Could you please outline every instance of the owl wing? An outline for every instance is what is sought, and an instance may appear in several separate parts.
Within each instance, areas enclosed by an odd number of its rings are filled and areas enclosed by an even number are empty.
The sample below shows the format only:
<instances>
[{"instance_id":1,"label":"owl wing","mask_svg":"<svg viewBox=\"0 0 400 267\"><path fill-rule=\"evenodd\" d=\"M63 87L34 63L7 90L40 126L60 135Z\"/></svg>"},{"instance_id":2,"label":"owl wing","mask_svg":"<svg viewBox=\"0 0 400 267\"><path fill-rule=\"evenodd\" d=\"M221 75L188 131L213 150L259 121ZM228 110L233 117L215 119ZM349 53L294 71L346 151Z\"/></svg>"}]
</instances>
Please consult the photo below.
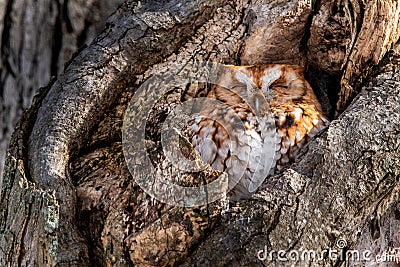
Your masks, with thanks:
<instances>
[{"instance_id":1,"label":"owl wing","mask_svg":"<svg viewBox=\"0 0 400 267\"><path fill-rule=\"evenodd\" d=\"M204 110L209 112L213 118L201 117L194 118L191 125L192 132L191 141L196 150L200 153L202 160L216 170L224 171L228 174L229 182L229 189L233 189L228 194L233 201L249 197L261 184L275 166L275 158L277 143L275 124L271 112L259 114L256 110L257 106L257 90L250 76L246 77L246 67L231 67L235 71L225 74L221 79L221 83L225 86L214 85L208 96L217 99L234 111L235 115L222 109L217 111L212 107L204 107ZM234 116L240 120L234 120Z\"/></svg>"}]
</instances>

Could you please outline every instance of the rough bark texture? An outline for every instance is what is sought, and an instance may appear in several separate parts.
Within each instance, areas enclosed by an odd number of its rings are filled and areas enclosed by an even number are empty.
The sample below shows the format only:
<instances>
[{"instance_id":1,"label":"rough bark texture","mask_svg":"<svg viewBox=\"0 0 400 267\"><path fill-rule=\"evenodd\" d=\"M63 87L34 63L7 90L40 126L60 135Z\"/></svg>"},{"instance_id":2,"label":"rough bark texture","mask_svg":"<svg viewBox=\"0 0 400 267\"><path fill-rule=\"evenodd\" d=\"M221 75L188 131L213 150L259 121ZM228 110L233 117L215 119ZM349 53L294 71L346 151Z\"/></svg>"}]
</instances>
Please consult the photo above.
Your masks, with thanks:
<instances>
[{"instance_id":1,"label":"rough bark texture","mask_svg":"<svg viewBox=\"0 0 400 267\"><path fill-rule=\"evenodd\" d=\"M91 42L103 30L107 17L124 1L120 0L109 1L97 0L83 1L79 0L65 1L54 1L42 0L38 1L18 0L1 0L0 5L0 130L0 177L2 177L4 159L8 142L15 125L23 110L29 108L33 96L38 88L46 85L51 76L56 76L64 70L64 64L71 59L74 52L80 47Z\"/></svg>"},{"instance_id":2,"label":"rough bark texture","mask_svg":"<svg viewBox=\"0 0 400 267\"><path fill-rule=\"evenodd\" d=\"M363 84L367 76L371 71L373 67L377 65L386 53L398 41L400 32L399 27L399 20L400 4L396 1L385 1L381 0L375 1L351 0L344 0L346 16L350 23L351 35L352 35L350 45L347 46L347 58L344 62L343 67L344 72L341 82L341 88L337 109L342 112L349 103L350 99L356 95Z\"/></svg>"},{"instance_id":3,"label":"rough bark texture","mask_svg":"<svg viewBox=\"0 0 400 267\"><path fill-rule=\"evenodd\" d=\"M288 262L278 261L276 252L272 261L267 258L263 263L257 258L257 253L267 245L268 251L300 251L313 250L321 255L322 251L330 248L342 251L336 242L341 238L347 242L345 249L371 250L374 255L378 255L393 247L398 248L400 244L399 236L396 232L399 222L395 215L398 211L400 164L399 114L400 106L400 91L399 87L400 55L396 54L378 70L377 76L366 85L360 95L338 119L333 121L329 129L311 142L304 152L304 156L280 175L274 176L265 183L260 191L250 201L241 203L242 211L223 216L223 221L194 253L184 266L224 266L236 264L243 266L269 264L273 266L282 266L295 264L317 266L334 266L341 262L339 258L336 262L328 259L318 262L288 260ZM349 262L353 264L373 264L373 262Z\"/></svg>"},{"instance_id":4,"label":"rough bark texture","mask_svg":"<svg viewBox=\"0 0 400 267\"><path fill-rule=\"evenodd\" d=\"M392 247L400 247L398 235L391 235L398 227L398 182L400 175L400 103L400 55L396 50L383 57L386 51L398 38L396 30L399 13L396 3L389 1L373 1L369 3L291 0L173 1L148 1L142 5L128 0L109 20L108 28L91 45L76 56L59 79L42 90L31 108L18 125L12 139L6 165L0 205L0 265L71 265L162 266L173 265L196 266L278 266L295 264L317 266L337 266L346 262L325 257L320 261L279 261L276 256L264 261L256 257L260 250L314 250L317 254L326 249L370 249L375 255ZM345 106L351 98L344 84L360 89L360 78L365 82L361 93L344 113L306 147L298 161L280 174L270 177L251 200L228 204L224 200L196 208L182 208L169 206L151 198L135 184L126 166L121 145L121 128L125 110L136 89L152 74L167 73L178 64L194 62L195 60L220 62L225 64L282 63L301 64L307 67L307 75L327 113L333 114L338 91L342 91L338 106ZM160 148L157 131L162 119L156 117L170 108L170 102L180 101L180 95L171 95L159 102L159 112L150 117L149 152ZM377 30L380 37L388 31L387 40L363 45L365 36L372 36ZM392 25L383 28L367 26L376 15L376 25ZM159 170L170 168L161 161L155 164ZM339 239L347 241L342 247L336 247ZM209 177L211 172L204 171L200 176ZM376 54L373 62L366 58ZM367 72L358 71L370 67Z\"/></svg>"}]
</instances>

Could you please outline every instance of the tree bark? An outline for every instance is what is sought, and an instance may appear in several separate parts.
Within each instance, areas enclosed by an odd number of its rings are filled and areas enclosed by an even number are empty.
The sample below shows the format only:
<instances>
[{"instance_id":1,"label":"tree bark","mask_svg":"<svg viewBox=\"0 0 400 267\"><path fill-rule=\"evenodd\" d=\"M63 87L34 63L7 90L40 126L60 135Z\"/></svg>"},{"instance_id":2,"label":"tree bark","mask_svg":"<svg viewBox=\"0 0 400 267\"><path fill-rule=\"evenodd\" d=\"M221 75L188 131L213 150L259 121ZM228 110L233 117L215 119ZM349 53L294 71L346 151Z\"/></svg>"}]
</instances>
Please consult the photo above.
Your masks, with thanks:
<instances>
[{"instance_id":1,"label":"tree bark","mask_svg":"<svg viewBox=\"0 0 400 267\"><path fill-rule=\"evenodd\" d=\"M329 128L312 141L303 152L302 158L281 174L270 178L250 201L241 203L241 211L232 213L224 217L222 222L194 252L190 259L185 262L185 266L200 266L204 265L225 266L233 264L243 266L262 265L256 254L261 250L267 250L263 263L272 266L308 265L315 266L334 266L347 264L338 252L336 261L327 257L320 261L309 262L298 260L278 261L277 256L278 250L303 252L311 249L321 256L323 250L334 249L340 252L347 249L357 249L361 252L369 250L375 255L381 255L391 248L398 248L400 244L397 232L399 223L395 215L398 211L399 181L400 176L399 139L400 124L398 123L400 103L400 91L398 86L400 65L400 55L397 51L379 67L374 78L364 87L362 92L342 115L331 124ZM353 261L351 257L348 263L363 265L373 262ZM346 240L346 246L340 247L338 240ZM273 255L273 260L269 260L269 255Z\"/></svg>"},{"instance_id":2,"label":"tree bark","mask_svg":"<svg viewBox=\"0 0 400 267\"><path fill-rule=\"evenodd\" d=\"M32 99L37 89L47 84L51 76L56 76L63 71L65 63L71 59L74 52L79 48L90 43L104 28L107 18L123 0L109 1L99 0L81 1L77 0L67 1L46 1L8 0L0 2L0 117L0 178L2 175L6 150L10 136L23 110L29 108Z\"/></svg>"},{"instance_id":3,"label":"tree bark","mask_svg":"<svg viewBox=\"0 0 400 267\"><path fill-rule=\"evenodd\" d=\"M0 208L0 265L46 265L189 266L279 266L295 264L311 266L345 266L346 262L340 253L353 250L371 250L375 256L392 247L400 247L398 235L389 235L398 229L398 203L400 168L399 149L400 111L400 54L397 50L399 6L396 1L308 1L298 0L260 1L256 0L218 1L172 1L125 2L109 20L108 26L89 47L77 54L60 77L41 90L29 110L20 121L12 137L6 163ZM307 69L306 75L313 86L327 114L333 114L352 104L304 149L298 160L281 173L268 178L261 188L250 200L228 204L223 200L195 208L169 206L150 197L135 183L125 163L122 145L122 124L129 101L143 82L153 75L167 73L182 63L189 64L195 61L210 61L236 65L262 63L284 63L305 65ZM338 249L336 260L326 256L319 261L296 259L282 262L277 256L260 260L271 251L300 252L311 249L320 255L325 249ZM180 95L171 95L156 106L161 112L155 112L149 120L150 130L148 151L157 151L161 145L158 135L161 118L171 101L181 101ZM211 169L197 175L187 175L188 181L213 176ZM155 164L158 170L168 169L161 156Z\"/></svg>"}]
</instances>

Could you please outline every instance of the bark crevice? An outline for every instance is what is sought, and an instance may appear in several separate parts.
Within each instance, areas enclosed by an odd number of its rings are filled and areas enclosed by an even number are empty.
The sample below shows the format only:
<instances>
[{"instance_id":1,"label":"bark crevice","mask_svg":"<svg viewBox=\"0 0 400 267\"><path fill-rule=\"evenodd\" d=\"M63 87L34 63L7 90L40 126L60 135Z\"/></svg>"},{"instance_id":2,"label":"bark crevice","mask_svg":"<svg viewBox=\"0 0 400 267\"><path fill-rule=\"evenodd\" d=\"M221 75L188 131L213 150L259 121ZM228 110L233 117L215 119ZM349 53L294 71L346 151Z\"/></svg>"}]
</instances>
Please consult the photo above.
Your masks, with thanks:
<instances>
[{"instance_id":1,"label":"bark crevice","mask_svg":"<svg viewBox=\"0 0 400 267\"><path fill-rule=\"evenodd\" d=\"M344 25L352 25L351 19L345 17L342 4L334 13L332 1L315 1L316 9L306 6L304 0L275 1L283 5L270 6L269 1L184 1L172 0L167 2L149 1L142 8L134 1L128 1L110 18L107 27L93 44L79 52L56 82L43 90L18 125L10 145L0 202L0 265L52 264L57 265L87 265L91 262L98 265L197 266L279 266L301 262L281 262L275 257L270 260L261 260L256 256L262 249L291 251L312 249L319 253L328 248L335 248L341 237L348 243L343 249L371 249L380 254L392 243L400 248L400 240L395 236L389 240L386 235L397 230L400 168L399 111L400 56L396 49L385 57L369 58L376 44L367 48L360 43L364 41L360 36L368 35L367 17L375 17L369 13L377 6L366 3L360 32L346 66L357 65L357 71L371 62L378 65L371 78L364 79L361 92L329 128L318 135L303 149L297 161L278 174L268 178L252 199L228 205L225 199L197 208L171 207L150 197L134 182L125 162L121 141L121 129L126 108L139 86L154 74L164 74L180 64L209 60L226 64L283 63L310 65L308 76L316 79L327 113L332 112L332 95L339 89L329 84L330 79L337 81L342 74L340 68L346 60L346 49L350 47L352 34ZM155 109L170 110L175 100L182 101L181 96L173 94L157 103ZM309 261L310 266L340 266L344 262L325 258L321 262ZM357 86L351 79L358 79L364 74L344 72L342 79L348 79L350 86ZM207 170L197 176L188 176L206 181L216 173ZM149 128L157 135L161 119L154 117ZM160 147L159 140L149 135L149 151ZM390 36L383 46L395 41L396 34L384 28ZM386 7L395 12L396 3L387 0ZM155 165L162 170L166 164L160 160Z\"/></svg>"}]
</instances>

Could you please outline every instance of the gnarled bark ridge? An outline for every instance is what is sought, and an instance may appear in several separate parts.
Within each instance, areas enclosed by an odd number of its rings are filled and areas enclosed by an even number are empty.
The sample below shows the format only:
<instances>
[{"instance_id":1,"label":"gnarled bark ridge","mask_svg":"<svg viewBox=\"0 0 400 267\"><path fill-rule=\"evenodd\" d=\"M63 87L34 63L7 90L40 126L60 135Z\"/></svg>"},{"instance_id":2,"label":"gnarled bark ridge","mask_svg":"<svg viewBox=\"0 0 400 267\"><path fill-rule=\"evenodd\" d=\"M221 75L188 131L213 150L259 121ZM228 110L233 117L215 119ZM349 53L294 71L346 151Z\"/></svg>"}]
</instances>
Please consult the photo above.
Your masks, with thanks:
<instances>
[{"instance_id":1,"label":"gnarled bark ridge","mask_svg":"<svg viewBox=\"0 0 400 267\"><path fill-rule=\"evenodd\" d=\"M391 231L397 219L398 179L400 174L399 149L399 55L395 50L385 56L385 52L399 39L395 30L399 13L396 2L378 1L372 3L288 0L270 1L247 0L229 1L147 1L144 5L127 0L109 20L108 26L92 44L76 56L59 79L41 91L32 107L16 128L7 160L0 206L0 265L114 265L165 266L169 265L220 266L232 265L249 266L300 264L335 266L345 263L344 257L283 261L276 257L268 258L268 251L297 251L312 250L319 255L326 249L349 250L370 248L376 255L400 242L396 237L387 237L382 231ZM331 112L340 91L338 106L346 106L351 98L344 84L348 84L357 91L369 72L361 92L344 113L304 149L298 161L283 172L267 179L257 194L250 200L230 205L223 201L196 208L184 208L169 206L151 198L135 184L125 164L121 146L121 129L125 109L136 90L150 75L163 73L180 64L207 60L226 64L281 63L302 64L309 70L307 74L327 112ZM154 116L149 119L149 154L160 148L158 133L162 118ZM384 21L392 21L391 27L377 28L378 36L389 36L383 43L371 41L368 46L363 45L365 36L372 36L368 22L377 15L376 25L385 25ZM181 101L180 95L171 94L155 107L154 115L165 115L170 103ZM167 169L168 163L155 160L158 169ZM379 49L375 62L367 59Z\"/></svg>"},{"instance_id":2,"label":"gnarled bark ridge","mask_svg":"<svg viewBox=\"0 0 400 267\"><path fill-rule=\"evenodd\" d=\"M7 145L13 130L23 111L30 107L32 99L37 89L48 84L50 77L55 76L63 72L65 63L69 61L78 49L90 43L104 28L107 18L124 1L91 0L87 1L73 0L68 1L44 0L35 1L23 0L5 0L0 3L0 109L0 186L2 176Z\"/></svg>"}]
</instances>

